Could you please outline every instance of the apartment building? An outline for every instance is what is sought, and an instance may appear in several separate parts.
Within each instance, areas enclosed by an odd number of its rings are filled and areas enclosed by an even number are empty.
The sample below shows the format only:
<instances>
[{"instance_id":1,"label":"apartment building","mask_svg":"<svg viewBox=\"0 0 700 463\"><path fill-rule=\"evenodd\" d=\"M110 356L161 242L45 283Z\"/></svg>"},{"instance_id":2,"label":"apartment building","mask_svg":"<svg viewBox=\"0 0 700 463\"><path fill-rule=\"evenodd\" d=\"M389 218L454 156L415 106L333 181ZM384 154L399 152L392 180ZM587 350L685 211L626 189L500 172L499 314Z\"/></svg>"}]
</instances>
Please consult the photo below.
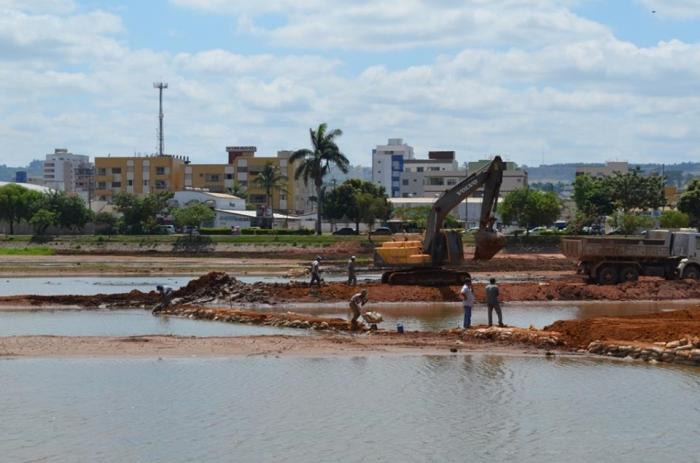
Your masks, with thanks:
<instances>
[{"instance_id":1,"label":"apartment building","mask_svg":"<svg viewBox=\"0 0 700 463\"><path fill-rule=\"evenodd\" d=\"M390 138L386 145L377 145L372 151L372 181L377 184L384 187L389 197L399 197L401 193L401 175L404 170L405 162L414 158L414 151L413 147L407 144L400 138Z\"/></svg>"},{"instance_id":2,"label":"apartment building","mask_svg":"<svg viewBox=\"0 0 700 463\"><path fill-rule=\"evenodd\" d=\"M454 151L429 151L427 159L414 159L404 161L404 170L401 175L400 196L405 198L427 196L437 196L457 183L466 176L466 169L460 169L456 160Z\"/></svg>"},{"instance_id":3,"label":"apartment building","mask_svg":"<svg viewBox=\"0 0 700 463\"><path fill-rule=\"evenodd\" d=\"M500 195L503 197L510 192L528 186L528 173L513 162L505 162L506 167L503 173L503 179L500 191ZM486 159L467 163L467 169L469 175L479 170L492 161L492 159ZM479 197L483 196L483 189L479 189L472 197Z\"/></svg>"},{"instance_id":4,"label":"apartment building","mask_svg":"<svg viewBox=\"0 0 700 463\"><path fill-rule=\"evenodd\" d=\"M89 161L89 156L70 153L66 148L54 149L54 153L46 155L43 167L43 176L41 184L55 190L79 195L86 201L90 201L95 186L94 165Z\"/></svg>"},{"instance_id":5,"label":"apartment building","mask_svg":"<svg viewBox=\"0 0 700 463\"><path fill-rule=\"evenodd\" d=\"M184 189L185 166L188 161L183 156L167 155L155 155L143 157L95 157L95 195L97 199L110 202L115 194L122 192L142 195L154 193L178 191Z\"/></svg>"}]
</instances>

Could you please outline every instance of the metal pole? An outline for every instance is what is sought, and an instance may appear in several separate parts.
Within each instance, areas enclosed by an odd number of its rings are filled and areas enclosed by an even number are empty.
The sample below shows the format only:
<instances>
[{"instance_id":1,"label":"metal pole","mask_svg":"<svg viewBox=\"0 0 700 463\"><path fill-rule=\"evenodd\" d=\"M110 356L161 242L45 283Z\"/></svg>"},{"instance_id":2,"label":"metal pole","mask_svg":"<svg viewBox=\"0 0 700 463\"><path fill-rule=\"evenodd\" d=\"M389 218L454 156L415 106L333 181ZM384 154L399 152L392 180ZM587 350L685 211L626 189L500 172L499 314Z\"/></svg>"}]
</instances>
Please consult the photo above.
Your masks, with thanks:
<instances>
[{"instance_id":1,"label":"metal pole","mask_svg":"<svg viewBox=\"0 0 700 463\"><path fill-rule=\"evenodd\" d=\"M162 156L164 152L164 144L163 121L164 117L163 110L163 99L162 101L163 93L163 89L168 88L168 84L161 82L157 82L152 85L159 90L159 155Z\"/></svg>"}]
</instances>

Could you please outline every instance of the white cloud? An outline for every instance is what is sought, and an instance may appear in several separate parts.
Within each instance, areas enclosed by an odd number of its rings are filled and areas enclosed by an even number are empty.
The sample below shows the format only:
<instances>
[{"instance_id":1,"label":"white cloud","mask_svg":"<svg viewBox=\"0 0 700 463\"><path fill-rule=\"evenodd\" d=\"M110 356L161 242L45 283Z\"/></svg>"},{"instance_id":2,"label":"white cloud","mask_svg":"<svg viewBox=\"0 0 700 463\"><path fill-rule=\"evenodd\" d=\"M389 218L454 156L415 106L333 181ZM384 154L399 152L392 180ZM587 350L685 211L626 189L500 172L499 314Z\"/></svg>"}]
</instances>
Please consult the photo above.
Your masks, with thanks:
<instances>
[{"instance_id":1,"label":"white cloud","mask_svg":"<svg viewBox=\"0 0 700 463\"><path fill-rule=\"evenodd\" d=\"M700 136L694 128L700 125L700 45L671 40L646 48L617 39L606 27L575 16L564 2L505 0L472 0L466 13L458 11L455 0L435 0L433 13L417 0L392 3L353 2L353 8L334 8L340 0L331 0L328 25L321 24L314 10L321 1L221 2L209 0L198 7L248 16L253 34L265 34L271 41L285 40L304 49L291 55L283 51L249 54L220 49L176 53L128 47L122 40L129 34L118 15L73 9L36 12L11 8L0 19L0 119L0 137L4 142L0 163L22 164L59 146L94 155L154 151L156 144L157 102L151 81L165 80L171 85L165 93L166 150L189 155L197 162L224 162L227 144L257 144L262 154L308 145L308 128L324 121L345 131L340 144L354 162L368 163L371 148L391 136L403 137L421 152L430 149L455 149L463 161L499 152L518 162L539 163L544 153L546 162L607 159L614 155L640 161L670 156L679 161L699 158ZM331 53L315 51L310 37L335 28L336 48L364 49L383 39L382 49L414 47L428 43L444 53L419 65L369 65L356 72ZM289 20L276 28L263 29L257 18L264 13L286 14ZM452 17L457 13L460 20L473 27L461 32ZM303 18L309 19L308 31L301 28ZM357 25L374 16L362 29Z\"/></svg>"}]
</instances>

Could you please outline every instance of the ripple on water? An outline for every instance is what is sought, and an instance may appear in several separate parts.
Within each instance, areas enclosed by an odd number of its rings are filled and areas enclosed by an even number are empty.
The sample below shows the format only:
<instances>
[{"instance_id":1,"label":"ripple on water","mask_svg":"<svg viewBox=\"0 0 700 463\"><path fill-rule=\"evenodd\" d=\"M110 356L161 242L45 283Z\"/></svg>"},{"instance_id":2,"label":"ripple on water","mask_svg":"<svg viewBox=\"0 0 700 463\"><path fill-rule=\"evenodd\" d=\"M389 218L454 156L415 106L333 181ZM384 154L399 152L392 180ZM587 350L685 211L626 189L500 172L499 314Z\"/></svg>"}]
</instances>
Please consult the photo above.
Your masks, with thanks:
<instances>
[{"instance_id":1,"label":"ripple on water","mask_svg":"<svg viewBox=\"0 0 700 463\"><path fill-rule=\"evenodd\" d=\"M447 357L399 357L155 360L60 360L38 359L0 361L0 436L0 452L8 462L44 458L53 461L447 461L621 461L692 461L697 457L700 414L696 399L700 390L698 370L603 361L474 355Z\"/></svg>"}]
</instances>

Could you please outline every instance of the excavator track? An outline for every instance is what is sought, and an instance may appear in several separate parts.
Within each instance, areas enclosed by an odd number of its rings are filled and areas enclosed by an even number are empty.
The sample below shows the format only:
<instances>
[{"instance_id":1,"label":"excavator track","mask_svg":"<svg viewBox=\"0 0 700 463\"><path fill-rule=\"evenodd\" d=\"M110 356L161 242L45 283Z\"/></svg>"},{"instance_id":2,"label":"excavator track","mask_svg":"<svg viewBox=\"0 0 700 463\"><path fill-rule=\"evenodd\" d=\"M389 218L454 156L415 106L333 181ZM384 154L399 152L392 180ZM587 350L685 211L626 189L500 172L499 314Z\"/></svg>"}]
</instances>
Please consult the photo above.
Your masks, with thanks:
<instances>
[{"instance_id":1,"label":"excavator track","mask_svg":"<svg viewBox=\"0 0 700 463\"><path fill-rule=\"evenodd\" d=\"M416 267L416 268L388 271L384 272L382 276L382 283L393 285L432 286L451 286L464 284L465 279L471 278L469 273L465 271L447 269L436 267Z\"/></svg>"}]
</instances>

